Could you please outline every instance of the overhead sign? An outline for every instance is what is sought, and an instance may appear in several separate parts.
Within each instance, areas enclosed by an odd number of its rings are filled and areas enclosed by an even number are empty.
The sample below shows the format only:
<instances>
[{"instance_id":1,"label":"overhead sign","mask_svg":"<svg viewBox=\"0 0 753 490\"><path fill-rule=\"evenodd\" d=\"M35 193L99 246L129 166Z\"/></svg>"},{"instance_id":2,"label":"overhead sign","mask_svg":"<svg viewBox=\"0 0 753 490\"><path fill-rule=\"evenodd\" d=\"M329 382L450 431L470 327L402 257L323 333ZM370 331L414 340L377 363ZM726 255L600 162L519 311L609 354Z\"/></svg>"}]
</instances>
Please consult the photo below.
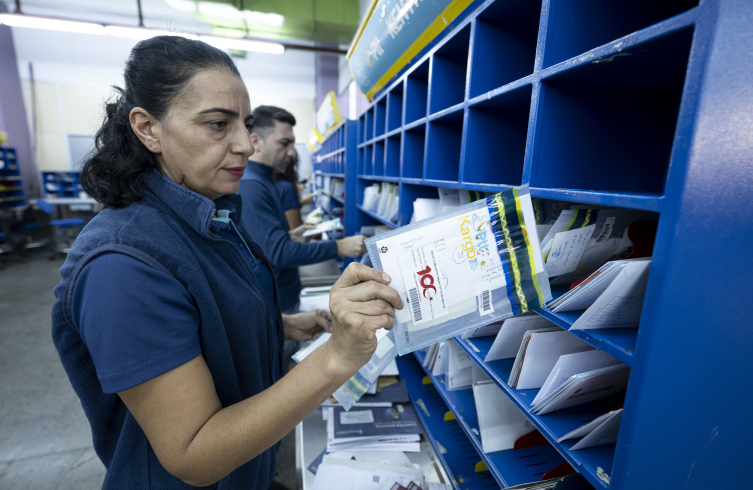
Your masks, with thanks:
<instances>
[{"instance_id":1,"label":"overhead sign","mask_svg":"<svg viewBox=\"0 0 753 490\"><path fill-rule=\"evenodd\" d=\"M383 87L425 47L471 4L473 0L374 0L369 12L361 25L347 56L352 75L357 84L366 97L370 99Z\"/></svg>"}]
</instances>

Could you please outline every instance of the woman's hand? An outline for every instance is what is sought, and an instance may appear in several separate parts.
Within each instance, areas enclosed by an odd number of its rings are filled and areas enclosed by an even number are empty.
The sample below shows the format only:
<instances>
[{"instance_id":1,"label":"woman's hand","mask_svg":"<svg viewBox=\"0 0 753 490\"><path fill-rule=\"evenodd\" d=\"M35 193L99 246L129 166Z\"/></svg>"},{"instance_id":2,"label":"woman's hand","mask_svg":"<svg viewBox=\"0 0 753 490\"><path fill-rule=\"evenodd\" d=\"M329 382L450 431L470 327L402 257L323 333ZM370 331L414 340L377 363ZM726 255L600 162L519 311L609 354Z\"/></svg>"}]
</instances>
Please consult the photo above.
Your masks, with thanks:
<instances>
[{"instance_id":1,"label":"woman's hand","mask_svg":"<svg viewBox=\"0 0 753 490\"><path fill-rule=\"evenodd\" d=\"M327 343L338 360L342 367L353 374L370 360L377 346L375 331L380 328L393 329L394 323L395 309L403 309L403 302L396 290L388 286L391 281L390 275L358 263L351 263L331 289L330 298L330 308L333 323L332 336Z\"/></svg>"},{"instance_id":2,"label":"woman's hand","mask_svg":"<svg viewBox=\"0 0 753 490\"><path fill-rule=\"evenodd\" d=\"M312 311L290 315L282 315L284 331L286 340L303 341L311 340L323 331L332 332L331 317L330 312L318 309Z\"/></svg>"}]
</instances>

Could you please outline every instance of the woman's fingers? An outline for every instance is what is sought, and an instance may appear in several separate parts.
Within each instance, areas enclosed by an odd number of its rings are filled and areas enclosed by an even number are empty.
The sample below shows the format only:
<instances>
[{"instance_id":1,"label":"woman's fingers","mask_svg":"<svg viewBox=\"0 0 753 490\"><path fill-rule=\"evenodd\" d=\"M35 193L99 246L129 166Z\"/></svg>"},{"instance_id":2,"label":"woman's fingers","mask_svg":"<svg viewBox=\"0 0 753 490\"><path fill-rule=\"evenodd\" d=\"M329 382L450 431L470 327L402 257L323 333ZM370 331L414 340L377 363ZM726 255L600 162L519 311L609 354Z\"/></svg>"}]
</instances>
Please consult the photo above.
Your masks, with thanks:
<instances>
[{"instance_id":1,"label":"woman's fingers","mask_svg":"<svg viewBox=\"0 0 753 490\"><path fill-rule=\"evenodd\" d=\"M354 286L362 282L371 281L375 281L386 285L392 281L391 277L387 274L359 263L353 261L345 270L337 282L333 285L332 289L335 290L347 288Z\"/></svg>"},{"instance_id":2,"label":"woman's fingers","mask_svg":"<svg viewBox=\"0 0 753 490\"><path fill-rule=\"evenodd\" d=\"M353 307L355 311L363 315L372 316L389 315L392 319L395 316L394 309L391 304L380 298L381 299L377 299L353 303Z\"/></svg>"},{"instance_id":3,"label":"woman's fingers","mask_svg":"<svg viewBox=\"0 0 753 490\"><path fill-rule=\"evenodd\" d=\"M398 292L394 289L381 283L373 281L368 281L349 288L345 293L348 300L355 302L367 302L373 300L382 300L388 303L395 309L402 309L404 305Z\"/></svg>"}]
</instances>

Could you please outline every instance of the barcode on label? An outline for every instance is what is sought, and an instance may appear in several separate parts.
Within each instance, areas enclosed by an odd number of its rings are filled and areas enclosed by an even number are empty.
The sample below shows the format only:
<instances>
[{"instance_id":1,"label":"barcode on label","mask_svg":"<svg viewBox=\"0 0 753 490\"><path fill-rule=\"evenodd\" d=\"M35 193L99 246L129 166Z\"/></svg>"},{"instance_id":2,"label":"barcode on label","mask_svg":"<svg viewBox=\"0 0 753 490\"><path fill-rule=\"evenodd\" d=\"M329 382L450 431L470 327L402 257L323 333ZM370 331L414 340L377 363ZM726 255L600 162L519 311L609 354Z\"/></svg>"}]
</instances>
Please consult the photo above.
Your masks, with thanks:
<instances>
[{"instance_id":1,"label":"barcode on label","mask_svg":"<svg viewBox=\"0 0 753 490\"><path fill-rule=\"evenodd\" d=\"M607 223L604 227L601 233L598 238L597 237L596 243L600 243L601 242L608 236L609 236L611 228L611 224Z\"/></svg>"},{"instance_id":2,"label":"barcode on label","mask_svg":"<svg viewBox=\"0 0 753 490\"><path fill-rule=\"evenodd\" d=\"M481 293L481 307L482 311L486 312L490 310L491 309L490 296L490 290L486 290Z\"/></svg>"},{"instance_id":3,"label":"barcode on label","mask_svg":"<svg viewBox=\"0 0 753 490\"><path fill-rule=\"evenodd\" d=\"M491 288L486 284L477 284L477 293L479 313L481 316L490 314L494 312L494 309L491 298Z\"/></svg>"},{"instance_id":4,"label":"barcode on label","mask_svg":"<svg viewBox=\"0 0 753 490\"><path fill-rule=\"evenodd\" d=\"M413 313L414 321L421 321L422 317L417 290L415 287L409 290L410 301Z\"/></svg>"},{"instance_id":5,"label":"barcode on label","mask_svg":"<svg viewBox=\"0 0 753 490\"><path fill-rule=\"evenodd\" d=\"M615 221L615 217L611 217L607 218L603 228L596 240L596 244L600 243L606 239L610 237Z\"/></svg>"}]
</instances>

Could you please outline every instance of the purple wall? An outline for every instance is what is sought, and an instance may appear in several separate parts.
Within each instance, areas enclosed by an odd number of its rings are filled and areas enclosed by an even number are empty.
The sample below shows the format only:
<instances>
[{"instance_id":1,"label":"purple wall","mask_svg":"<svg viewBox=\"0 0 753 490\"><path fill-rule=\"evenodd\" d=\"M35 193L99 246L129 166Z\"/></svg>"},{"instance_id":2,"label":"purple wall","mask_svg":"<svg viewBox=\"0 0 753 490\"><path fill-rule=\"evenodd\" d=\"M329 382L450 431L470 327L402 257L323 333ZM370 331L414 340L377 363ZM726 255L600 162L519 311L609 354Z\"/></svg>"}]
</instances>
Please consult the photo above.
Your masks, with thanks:
<instances>
[{"instance_id":1,"label":"purple wall","mask_svg":"<svg viewBox=\"0 0 753 490\"><path fill-rule=\"evenodd\" d=\"M316 89L316 101L315 108L318 109L321 105L326 95L330 91L337 93L338 85L338 60L337 56L322 54L318 52L315 57Z\"/></svg>"},{"instance_id":2,"label":"purple wall","mask_svg":"<svg viewBox=\"0 0 753 490\"><path fill-rule=\"evenodd\" d=\"M35 163L33 160L31 138L19 74L11 28L5 25L0 25L0 130L9 132L9 138L6 146L16 149L26 197L39 197L39 178ZM0 1L0 11L6 11L5 5Z\"/></svg>"}]
</instances>

